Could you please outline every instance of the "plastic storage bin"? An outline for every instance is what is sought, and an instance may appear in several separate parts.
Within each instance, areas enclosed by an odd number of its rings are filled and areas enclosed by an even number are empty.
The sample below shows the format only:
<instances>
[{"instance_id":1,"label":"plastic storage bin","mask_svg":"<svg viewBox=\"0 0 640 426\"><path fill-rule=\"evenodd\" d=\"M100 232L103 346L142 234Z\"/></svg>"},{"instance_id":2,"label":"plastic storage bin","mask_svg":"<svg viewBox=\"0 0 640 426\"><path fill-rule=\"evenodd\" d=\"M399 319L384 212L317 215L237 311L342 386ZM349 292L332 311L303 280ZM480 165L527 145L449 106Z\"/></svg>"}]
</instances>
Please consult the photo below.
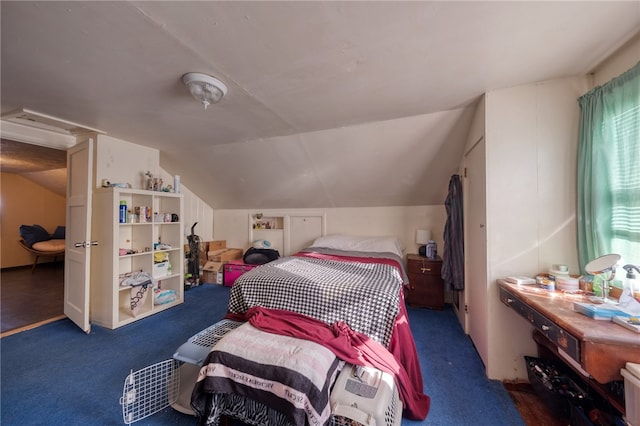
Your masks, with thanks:
<instances>
[{"instance_id":1,"label":"plastic storage bin","mask_svg":"<svg viewBox=\"0 0 640 426\"><path fill-rule=\"evenodd\" d=\"M390 374L371 367L356 366L347 364L338 376L330 396L332 415L331 425L340 426L364 425L389 426L400 426L402 414L402 404L393 378Z\"/></svg>"},{"instance_id":2,"label":"plastic storage bin","mask_svg":"<svg viewBox=\"0 0 640 426\"><path fill-rule=\"evenodd\" d=\"M621 373L624 379L626 420L628 425L633 426L640 426L640 364L632 363L626 363L626 368L621 369Z\"/></svg>"}]
</instances>

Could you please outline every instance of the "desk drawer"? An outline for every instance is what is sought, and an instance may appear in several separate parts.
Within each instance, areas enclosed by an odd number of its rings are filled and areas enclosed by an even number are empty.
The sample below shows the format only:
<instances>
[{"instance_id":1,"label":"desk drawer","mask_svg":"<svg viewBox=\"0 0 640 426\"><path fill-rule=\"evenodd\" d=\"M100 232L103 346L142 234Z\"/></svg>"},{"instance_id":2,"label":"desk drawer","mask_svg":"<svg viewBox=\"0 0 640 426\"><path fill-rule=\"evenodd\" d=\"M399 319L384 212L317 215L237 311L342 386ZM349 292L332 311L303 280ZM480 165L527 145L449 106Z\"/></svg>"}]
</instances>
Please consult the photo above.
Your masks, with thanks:
<instances>
[{"instance_id":1,"label":"desk drawer","mask_svg":"<svg viewBox=\"0 0 640 426\"><path fill-rule=\"evenodd\" d=\"M577 362L581 363L580 352L580 345L578 339L534 309L505 289L500 287L500 298L502 302L513 309L526 319L545 336Z\"/></svg>"}]
</instances>

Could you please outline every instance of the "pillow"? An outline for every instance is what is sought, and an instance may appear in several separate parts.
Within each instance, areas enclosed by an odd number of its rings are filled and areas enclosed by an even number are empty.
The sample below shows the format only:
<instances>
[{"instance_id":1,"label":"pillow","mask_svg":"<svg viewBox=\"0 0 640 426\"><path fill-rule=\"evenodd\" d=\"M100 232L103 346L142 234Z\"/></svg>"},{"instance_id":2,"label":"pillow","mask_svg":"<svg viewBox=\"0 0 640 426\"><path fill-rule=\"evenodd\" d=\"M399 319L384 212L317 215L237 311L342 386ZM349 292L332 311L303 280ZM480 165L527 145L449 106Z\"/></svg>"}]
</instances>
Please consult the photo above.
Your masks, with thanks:
<instances>
[{"instance_id":1,"label":"pillow","mask_svg":"<svg viewBox=\"0 0 640 426\"><path fill-rule=\"evenodd\" d=\"M58 226L55 230L51 237L53 239L65 239L65 226Z\"/></svg>"},{"instance_id":2,"label":"pillow","mask_svg":"<svg viewBox=\"0 0 640 426\"><path fill-rule=\"evenodd\" d=\"M25 242L29 247L38 242L51 240L50 234L40 225L35 224L31 226L27 225L21 225L19 229L20 235Z\"/></svg>"},{"instance_id":3,"label":"pillow","mask_svg":"<svg viewBox=\"0 0 640 426\"><path fill-rule=\"evenodd\" d=\"M383 253L388 252L393 253L400 257L403 257L404 246L398 238L394 237L367 237L336 234L317 238L312 244L313 247L324 247L339 250L372 252Z\"/></svg>"}]
</instances>

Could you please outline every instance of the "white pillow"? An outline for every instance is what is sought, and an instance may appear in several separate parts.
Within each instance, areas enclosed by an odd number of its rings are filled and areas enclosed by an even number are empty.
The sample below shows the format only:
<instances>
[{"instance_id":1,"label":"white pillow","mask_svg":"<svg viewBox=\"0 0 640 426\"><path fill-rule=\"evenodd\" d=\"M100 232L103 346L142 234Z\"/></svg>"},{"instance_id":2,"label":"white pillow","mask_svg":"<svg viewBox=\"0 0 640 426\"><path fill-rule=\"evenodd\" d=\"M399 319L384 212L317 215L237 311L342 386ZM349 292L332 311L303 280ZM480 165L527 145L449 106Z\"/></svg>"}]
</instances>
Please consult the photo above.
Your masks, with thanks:
<instances>
[{"instance_id":1,"label":"white pillow","mask_svg":"<svg viewBox=\"0 0 640 426\"><path fill-rule=\"evenodd\" d=\"M381 253L388 252L393 253L402 258L404 249L402 242L396 237L367 237L336 234L320 237L313 242L312 247L322 247L340 250L352 251L375 252Z\"/></svg>"}]
</instances>

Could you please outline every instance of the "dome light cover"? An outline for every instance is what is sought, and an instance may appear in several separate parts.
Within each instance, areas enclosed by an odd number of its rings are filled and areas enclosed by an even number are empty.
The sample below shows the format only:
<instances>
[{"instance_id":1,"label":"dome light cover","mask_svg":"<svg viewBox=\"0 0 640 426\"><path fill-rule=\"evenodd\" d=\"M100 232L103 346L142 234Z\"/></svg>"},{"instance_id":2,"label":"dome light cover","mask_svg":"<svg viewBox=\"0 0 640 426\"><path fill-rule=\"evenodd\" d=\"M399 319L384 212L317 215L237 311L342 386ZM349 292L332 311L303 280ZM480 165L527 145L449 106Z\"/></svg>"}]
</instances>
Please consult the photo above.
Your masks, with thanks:
<instances>
[{"instance_id":1,"label":"dome light cover","mask_svg":"<svg viewBox=\"0 0 640 426\"><path fill-rule=\"evenodd\" d=\"M210 104L214 104L220 101L227 92L227 87L224 83L217 79L208 75L200 73L188 73L182 76L183 82L189 90L192 96L203 104L205 109L205 111Z\"/></svg>"}]
</instances>

